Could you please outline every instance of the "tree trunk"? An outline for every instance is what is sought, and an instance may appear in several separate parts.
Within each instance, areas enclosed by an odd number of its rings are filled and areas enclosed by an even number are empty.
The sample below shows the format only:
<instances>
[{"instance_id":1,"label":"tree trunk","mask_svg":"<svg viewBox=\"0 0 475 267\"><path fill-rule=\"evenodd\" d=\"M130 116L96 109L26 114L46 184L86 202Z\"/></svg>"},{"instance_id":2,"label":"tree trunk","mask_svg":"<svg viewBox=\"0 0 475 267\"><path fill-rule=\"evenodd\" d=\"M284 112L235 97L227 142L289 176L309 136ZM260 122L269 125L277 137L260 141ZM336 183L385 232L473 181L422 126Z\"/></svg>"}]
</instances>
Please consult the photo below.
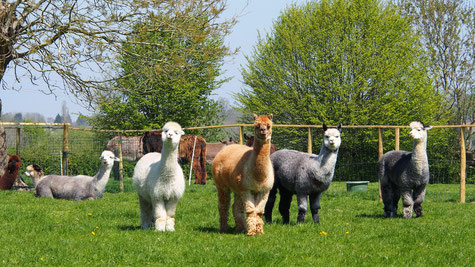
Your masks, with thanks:
<instances>
[{"instance_id":1,"label":"tree trunk","mask_svg":"<svg viewBox=\"0 0 475 267\"><path fill-rule=\"evenodd\" d=\"M8 163L8 153L6 145L6 136L5 131L2 125L0 125L0 176L3 175L5 169ZM0 120L1 122L2 107L2 103L0 98Z\"/></svg>"}]
</instances>

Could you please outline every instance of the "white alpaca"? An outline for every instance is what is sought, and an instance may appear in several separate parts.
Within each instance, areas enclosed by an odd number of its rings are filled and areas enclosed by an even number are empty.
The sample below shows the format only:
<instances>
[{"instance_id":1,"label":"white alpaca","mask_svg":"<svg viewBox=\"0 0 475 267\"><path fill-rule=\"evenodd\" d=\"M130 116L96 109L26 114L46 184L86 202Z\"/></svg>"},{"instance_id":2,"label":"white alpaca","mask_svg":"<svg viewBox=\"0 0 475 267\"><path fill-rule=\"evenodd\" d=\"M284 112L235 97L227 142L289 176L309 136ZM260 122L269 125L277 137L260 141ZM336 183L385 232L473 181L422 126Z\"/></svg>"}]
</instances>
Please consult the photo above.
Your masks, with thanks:
<instances>
[{"instance_id":1,"label":"white alpaca","mask_svg":"<svg viewBox=\"0 0 475 267\"><path fill-rule=\"evenodd\" d=\"M34 185L35 188L43 176L43 172L40 166L34 164L26 167L26 170L25 175L31 178Z\"/></svg>"},{"instance_id":2,"label":"white alpaca","mask_svg":"<svg viewBox=\"0 0 475 267\"><path fill-rule=\"evenodd\" d=\"M139 199L141 218L141 225L143 229L147 229L155 225L156 231L174 231L175 219L174 219L177 203L184 193L185 185L183 172L178 162L178 149L180 138L184 133L180 125L174 122L167 122L162 130L162 141L163 143L162 154L154 152L144 155L137 163L134 170L133 180Z\"/></svg>"}]
</instances>

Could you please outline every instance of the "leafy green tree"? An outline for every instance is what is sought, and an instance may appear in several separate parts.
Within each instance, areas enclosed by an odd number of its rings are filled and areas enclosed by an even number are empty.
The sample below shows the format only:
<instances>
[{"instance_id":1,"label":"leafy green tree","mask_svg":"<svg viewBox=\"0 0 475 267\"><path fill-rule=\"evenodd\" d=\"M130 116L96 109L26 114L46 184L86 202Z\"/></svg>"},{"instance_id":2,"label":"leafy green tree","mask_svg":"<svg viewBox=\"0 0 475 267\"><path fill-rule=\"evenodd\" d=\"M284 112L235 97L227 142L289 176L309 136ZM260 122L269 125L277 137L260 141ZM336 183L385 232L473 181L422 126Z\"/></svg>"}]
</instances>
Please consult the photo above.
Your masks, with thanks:
<instances>
[{"instance_id":1,"label":"leafy green tree","mask_svg":"<svg viewBox=\"0 0 475 267\"><path fill-rule=\"evenodd\" d=\"M134 26L135 33L129 37L128 41L123 43L118 65L120 77L108 93L101 93L96 104L97 113L91 120L92 125L99 128L116 129L137 129L160 128L167 121L173 120L185 127L213 124L219 121L219 104L210 98L211 93L225 81L216 78L222 73L221 69L224 57L233 53L225 46L223 41L233 23L232 21L223 21L217 20L226 7L219 1L212 1L208 3L192 1L186 2L186 8L164 10L148 16ZM157 26L157 22L167 20L170 24ZM172 30L178 27L182 27L180 33Z\"/></svg>"},{"instance_id":2,"label":"leafy green tree","mask_svg":"<svg viewBox=\"0 0 475 267\"><path fill-rule=\"evenodd\" d=\"M335 124L339 122L346 124L393 124L404 125L412 120L419 119L430 123L436 117L440 100L429 79L425 56L418 37L412 29L407 19L400 16L395 6L375 0L324 0L309 2L301 6L293 6L284 11L274 25L271 33L259 39L252 56L248 58L248 67L241 69L246 87L236 96L241 105L240 109L246 114L258 112L263 113L274 113L275 122L285 124Z\"/></svg>"}]
</instances>

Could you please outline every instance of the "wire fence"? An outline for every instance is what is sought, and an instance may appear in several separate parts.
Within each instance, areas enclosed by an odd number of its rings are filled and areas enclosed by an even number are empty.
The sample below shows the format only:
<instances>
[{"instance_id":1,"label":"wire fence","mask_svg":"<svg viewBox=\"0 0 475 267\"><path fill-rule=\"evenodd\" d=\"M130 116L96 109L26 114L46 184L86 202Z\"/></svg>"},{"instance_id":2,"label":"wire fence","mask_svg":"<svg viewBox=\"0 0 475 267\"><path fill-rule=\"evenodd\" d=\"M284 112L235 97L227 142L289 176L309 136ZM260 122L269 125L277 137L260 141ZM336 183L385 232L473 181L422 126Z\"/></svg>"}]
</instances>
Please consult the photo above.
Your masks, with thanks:
<instances>
[{"instance_id":1,"label":"wire fence","mask_svg":"<svg viewBox=\"0 0 475 267\"><path fill-rule=\"evenodd\" d=\"M136 162L143 154L141 136L144 131L112 131L71 128L66 124L12 123L0 123L5 128L8 153L20 155L22 159L22 169L31 164L40 165L46 175L52 173L74 175L80 174L93 175L97 172L101 152L107 149L122 157L121 161L114 169L113 174L114 178L131 177ZM342 144L339 151L334 181L361 181L378 182L376 170L378 158L385 152L396 149L412 151L412 140L409 136L409 129L405 126L344 126L342 133ZM465 184L473 185L475 181L473 148L474 138L469 129L475 125L465 125L463 126L436 126L429 131L427 150L430 167L430 183L460 184L461 188L460 201L465 202L465 198L473 201L475 196L465 193ZM318 154L323 138L323 132L320 125L274 125L272 141L278 149L286 148ZM252 135L253 124L235 124L216 126L186 128L187 134L204 134L211 136L210 132L225 128L234 128L237 136L230 136L245 144L243 134ZM185 166L184 171L189 174Z\"/></svg>"}]
</instances>

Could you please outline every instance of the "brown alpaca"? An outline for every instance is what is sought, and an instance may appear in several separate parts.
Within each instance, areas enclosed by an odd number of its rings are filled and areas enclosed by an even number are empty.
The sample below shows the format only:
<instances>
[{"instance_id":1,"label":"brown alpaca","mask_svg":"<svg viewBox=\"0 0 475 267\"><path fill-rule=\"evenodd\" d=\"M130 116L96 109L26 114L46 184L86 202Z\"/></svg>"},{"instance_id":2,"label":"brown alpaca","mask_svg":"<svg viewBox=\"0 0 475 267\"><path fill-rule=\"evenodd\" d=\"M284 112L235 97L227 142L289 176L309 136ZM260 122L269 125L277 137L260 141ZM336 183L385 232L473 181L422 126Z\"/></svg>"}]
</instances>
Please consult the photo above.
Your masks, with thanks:
<instances>
[{"instance_id":1,"label":"brown alpaca","mask_svg":"<svg viewBox=\"0 0 475 267\"><path fill-rule=\"evenodd\" d=\"M8 164L3 175L3 176L0 177L0 190L10 190L13 186L16 179L17 178L20 166L20 157L16 155L13 155L9 157Z\"/></svg>"},{"instance_id":2,"label":"brown alpaca","mask_svg":"<svg viewBox=\"0 0 475 267\"><path fill-rule=\"evenodd\" d=\"M244 138L246 141L246 145L250 147L252 147L254 142L254 136L248 136L245 134L244 133ZM275 145L273 144L271 144L270 153L272 154L277 151L277 149Z\"/></svg>"},{"instance_id":3,"label":"brown alpaca","mask_svg":"<svg viewBox=\"0 0 475 267\"><path fill-rule=\"evenodd\" d=\"M263 228L263 221L261 217L264 213L264 208L270 191L274 182L274 177L270 154L272 127L272 113L268 116L262 115L260 116L254 115L255 120L254 123L255 142L252 148L244 145L235 144L227 146L218 153L213 162L212 169L213 175L218 193L218 204L220 219L220 231L223 232L227 231L228 225L228 211L230 206L231 192L234 192L234 202L232 208L236 226L239 231L246 232L246 219L245 214L247 214L247 235L251 236L264 233Z\"/></svg>"}]
</instances>

